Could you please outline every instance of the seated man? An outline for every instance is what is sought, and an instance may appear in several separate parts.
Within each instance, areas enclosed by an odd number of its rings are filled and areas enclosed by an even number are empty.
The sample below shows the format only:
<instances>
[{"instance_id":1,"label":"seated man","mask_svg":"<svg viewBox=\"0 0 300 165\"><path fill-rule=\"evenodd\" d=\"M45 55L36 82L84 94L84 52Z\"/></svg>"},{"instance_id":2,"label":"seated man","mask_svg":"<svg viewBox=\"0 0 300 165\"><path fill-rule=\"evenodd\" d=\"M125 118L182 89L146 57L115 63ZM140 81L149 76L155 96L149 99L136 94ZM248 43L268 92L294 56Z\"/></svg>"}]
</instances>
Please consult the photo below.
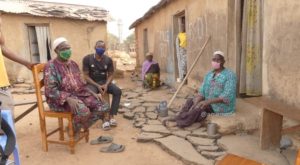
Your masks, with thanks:
<instances>
[{"instance_id":1,"label":"seated man","mask_svg":"<svg viewBox=\"0 0 300 165\"><path fill-rule=\"evenodd\" d=\"M204 81L201 87L197 96L193 99L188 99L185 104L182 108L181 112L174 118L169 118L163 121L164 125L169 120L176 121L177 127L186 127L192 125L193 123L202 121L206 118L208 113L217 113L221 115L226 115L231 114L235 111L236 93L236 75L230 70L224 67L225 60L224 57L224 53L220 51L215 51L212 60L212 66L213 70L212 70L205 75Z\"/></svg>"},{"instance_id":2,"label":"seated man","mask_svg":"<svg viewBox=\"0 0 300 165\"><path fill-rule=\"evenodd\" d=\"M113 95L111 108L110 115L110 122L109 122L111 126L116 126L117 124L116 120L114 118L118 111L122 92L121 89L114 84L112 83L114 71L113 62L111 58L105 55L106 47L105 43L101 40L96 42L95 47L95 53L85 56L83 60L83 68L84 76L87 82L88 82L88 86L93 92L98 93L105 94L106 92Z\"/></svg>"},{"instance_id":3,"label":"seated man","mask_svg":"<svg viewBox=\"0 0 300 165\"><path fill-rule=\"evenodd\" d=\"M74 114L74 127L75 133L79 133L81 128L86 129L92 125L96 120L100 118L104 118L105 114L109 109L104 107L101 101L101 96L95 94L89 91L86 87L85 82L81 80L80 70L78 66L74 61L70 60L71 54L71 48L66 39L61 37L55 40L53 44L53 48L58 57L48 62L45 67L44 72L44 76L45 92L46 100L51 110L59 112L69 111ZM104 123L103 127L107 127L107 123Z\"/></svg>"},{"instance_id":4,"label":"seated man","mask_svg":"<svg viewBox=\"0 0 300 165\"><path fill-rule=\"evenodd\" d=\"M143 86L146 88L155 88L160 86L160 71L159 64L157 62L153 61L153 54L151 53L147 53L146 58L142 66L142 74Z\"/></svg>"}]
</instances>

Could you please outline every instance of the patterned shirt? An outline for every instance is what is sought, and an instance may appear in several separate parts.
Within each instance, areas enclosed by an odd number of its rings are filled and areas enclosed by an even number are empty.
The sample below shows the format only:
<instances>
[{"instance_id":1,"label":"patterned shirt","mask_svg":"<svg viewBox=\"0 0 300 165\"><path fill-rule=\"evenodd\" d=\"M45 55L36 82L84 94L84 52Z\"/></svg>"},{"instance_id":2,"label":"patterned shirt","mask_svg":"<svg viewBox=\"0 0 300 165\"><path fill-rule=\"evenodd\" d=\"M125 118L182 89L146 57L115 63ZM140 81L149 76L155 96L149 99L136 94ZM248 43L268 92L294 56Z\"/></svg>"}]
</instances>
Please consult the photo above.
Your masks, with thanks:
<instances>
[{"instance_id":1,"label":"patterned shirt","mask_svg":"<svg viewBox=\"0 0 300 165\"><path fill-rule=\"evenodd\" d=\"M236 77L235 73L234 73L228 69L225 69L222 71L214 77L214 71L210 71L205 77L202 85L199 90L200 95L204 97L205 99L206 100L216 98L221 98L223 99L223 103L217 103L211 104L212 107L215 113L232 113L235 111L236 95Z\"/></svg>"},{"instance_id":2,"label":"patterned shirt","mask_svg":"<svg viewBox=\"0 0 300 165\"><path fill-rule=\"evenodd\" d=\"M48 62L45 67L44 72L44 76L45 92L46 100L50 108L55 111L64 111L67 107L65 103L68 97L72 97L74 98L84 96L90 96L91 94L85 87L85 83L82 79L80 70L78 66L75 62L71 60L66 63L61 62L55 59Z\"/></svg>"}]
</instances>

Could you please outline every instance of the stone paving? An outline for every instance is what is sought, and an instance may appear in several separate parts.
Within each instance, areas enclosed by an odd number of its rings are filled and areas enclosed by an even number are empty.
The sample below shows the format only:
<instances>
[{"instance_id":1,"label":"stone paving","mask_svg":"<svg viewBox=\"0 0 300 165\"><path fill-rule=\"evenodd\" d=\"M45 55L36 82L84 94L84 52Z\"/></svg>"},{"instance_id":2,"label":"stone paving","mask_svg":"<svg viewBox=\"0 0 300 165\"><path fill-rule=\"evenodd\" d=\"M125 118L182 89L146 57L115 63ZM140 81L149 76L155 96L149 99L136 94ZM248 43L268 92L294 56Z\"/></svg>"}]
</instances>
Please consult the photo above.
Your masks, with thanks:
<instances>
[{"instance_id":1,"label":"stone paving","mask_svg":"<svg viewBox=\"0 0 300 165\"><path fill-rule=\"evenodd\" d=\"M147 91L139 87L132 90L127 89L123 92L123 96L119 113L123 115L123 117L129 120L133 120L133 126L141 130L140 134L137 137L137 142L154 142L164 149L166 151L187 164L208 165L213 164L226 153L226 147L217 142L222 136L218 134L212 137L208 136L205 125L200 123L195 123L192 125L183 129L176 127L176 122L168 122L166 126L162 125L163 118L159 116L156 110L159 104L159 101L165 100L169 100L172 95L167 93L171 90L167 88L163 88L159 91L160 95L157 91ZM180 109L177 104L169 109L168 114L170 116L174 116ZM190 95L180 94L180 103L184 102L185 98ZM166 95L162 95L163 91ZM167 96L169 97L162 97Z\"/></svg>"}]
</instances>

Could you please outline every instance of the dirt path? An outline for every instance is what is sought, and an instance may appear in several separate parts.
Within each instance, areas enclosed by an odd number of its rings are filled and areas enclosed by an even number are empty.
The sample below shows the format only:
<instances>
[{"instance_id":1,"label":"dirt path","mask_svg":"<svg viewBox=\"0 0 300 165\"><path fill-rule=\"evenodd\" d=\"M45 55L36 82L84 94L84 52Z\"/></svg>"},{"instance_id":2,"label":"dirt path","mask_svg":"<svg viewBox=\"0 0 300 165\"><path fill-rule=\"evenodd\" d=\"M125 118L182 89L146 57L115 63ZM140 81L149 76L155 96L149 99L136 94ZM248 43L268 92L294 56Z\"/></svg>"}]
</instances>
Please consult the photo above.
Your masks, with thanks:
<instances>
[{"instance_id":1,"label":"dirt path","mask_svg":"<svg viewBox=\"0 0 300 165\"><path fill-rule=\"evenodd\" d=\"M20 158L23 165L49 165L57 164L72 165L84 165L88 164L93 165L99 164L116 165L120 164L127 165L182 165L183 163L177 159L161 149L158 145L150 143L137 143L135 138L139 131L133 127L131 122L124 119L120 114L117 119L119 126L109 131L103 131L96 127L100 125L100 122L96 123L90 130L90 139L94 139L101 135L110 135L114 137L114 143L124 144L126 147L125 151L121 153L111 154L98 152L101 147L106 146L105 144L93 146L82 141L76 146L76 151L75 155L71 155L67 147L50 143L48 152L43 152L41 146L41 140L39 122L37 109L18 122L16 123L17 137L17 141L20 151ZM120 79L116 82L124 88L133 88L136 86L128 79ZM34 99L35 95L31 94L25 95L14 95L15 100L30 100ZM15 115L17 115L24 111L29 106L20 106L15 108ZM55 126L57 124L56 120L51 120L47 122L49 127Z\"/></svg>"}]
</instances>

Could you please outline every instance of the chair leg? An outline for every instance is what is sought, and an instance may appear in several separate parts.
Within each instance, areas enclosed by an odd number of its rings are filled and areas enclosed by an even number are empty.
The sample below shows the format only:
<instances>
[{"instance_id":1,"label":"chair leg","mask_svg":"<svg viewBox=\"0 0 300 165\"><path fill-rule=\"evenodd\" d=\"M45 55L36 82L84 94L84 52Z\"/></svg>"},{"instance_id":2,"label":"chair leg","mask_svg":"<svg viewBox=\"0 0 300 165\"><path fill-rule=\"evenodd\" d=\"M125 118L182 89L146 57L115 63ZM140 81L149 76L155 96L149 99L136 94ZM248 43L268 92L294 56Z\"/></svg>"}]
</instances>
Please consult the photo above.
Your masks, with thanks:
<instances>
[{"instance_id":1,"label":"chair leg","mask_svg":"<svg viewBox=\"0 0 300 165\"><path fill-rule=\"evenodd\" d=\"M86 129L84 133L85 133L85 140L87 144L89 141L89 129Z\"/></svg>"},{"instance_id":2,"label":"chair leg","mask_svg":"<svg viewBox=\"0 0 300 165\"><path fill-rule=\"evenodd\" d=\"M46 123L45 119L43 120L44 119L40 119L40 127L41 131L42 143L42 149L46 152L48 151L48 147L47 134Z\"/></svg>"},{"instance_id":3,"label":"chair leg","mask_svg":"<svg viewBox=\"0 0 300 165\"><path fill-rule=\"evenodd\" d=\"M71 118L67 119L69 120L69 129L70 133L69 131L70 136L69 145L70 149L70 153L73 154L75 153L75 145L74 132L74 128L72 123L72 119Z\"/></svg>"},{"instance_id":4,"label":"chair leg","mask_svg":"<svg viewBox=\"0 0 300 165\"><path fill-rule=\"evenodd\" d=\"M62 141L64 140L64 129L63 122L63 118L58 118L59 128L59 140Z\"/></svg>"}]
</instances>

